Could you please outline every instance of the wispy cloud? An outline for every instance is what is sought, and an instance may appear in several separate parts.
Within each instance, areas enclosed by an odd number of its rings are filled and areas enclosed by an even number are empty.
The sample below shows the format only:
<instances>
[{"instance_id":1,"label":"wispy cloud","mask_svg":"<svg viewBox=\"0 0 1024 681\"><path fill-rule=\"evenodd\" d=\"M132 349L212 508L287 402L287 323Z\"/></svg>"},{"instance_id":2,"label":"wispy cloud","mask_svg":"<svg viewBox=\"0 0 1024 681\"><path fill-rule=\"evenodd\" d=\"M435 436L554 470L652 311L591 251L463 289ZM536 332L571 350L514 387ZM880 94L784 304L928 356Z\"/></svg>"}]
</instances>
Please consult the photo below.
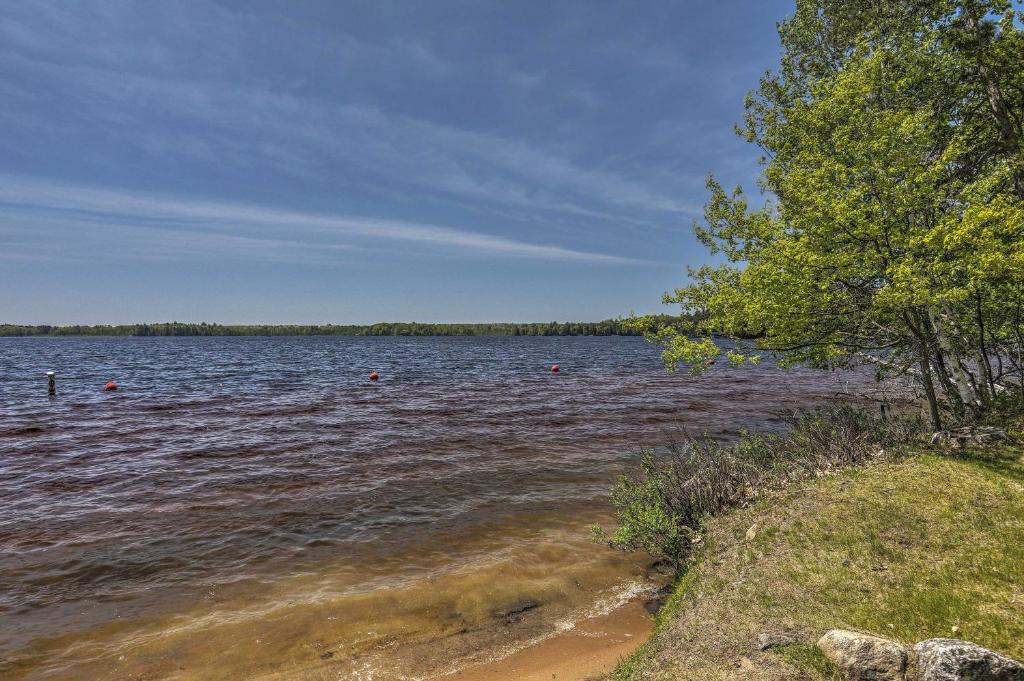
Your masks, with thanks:
<instances>
[{"instance_id":1,"label":"wispy cloud","mask_svg":"<svg viewBox=\"0 0 1024 681\"><path fill-rule=\"evenodd\" d=\"M0 121L58 144L92 126L118 146L129 145L163 163L173 159L189 160L249 174L255 165L322 187L333 179L363 195L399 189L409 194L500 207L634 228L674 229L700 213L700 206L648 182L656 173L630 177L595 160L584 161L567 143L553 145L486 126L458 124L409 109L380 106L368 92L372 87L416 87L422 80L451 78L461 68L424 42L403 40L364 41L347 34L324 35L281 19L280 33L303 32L301 45L319 60L318 67L337 72L346 90L307 87L303 81L245 78L245 56L260 38L260 26L247 15L200 3L192 10L207 20L188 23L171 2L162 29L156 21L144 25L147 40L130 40L130 19L118 13L97 30L111 32L109 39L83 40L83 30L95 24L87 12L57 3L40 14L17 12L0 24L0 35L9 43L0 56L19 79L0 77L0 89L46 99L49 94L77 112L73 120L48 120L44 129L36 129L36 117L11 106L0 112ZM502 79L537 91L532 97L548 97L540 85L592 107L597 94L585 82L566 85L508 63ZM211 57L200 69L178 44L182 37ZM43 83L43 90L26 90L24 83Z\"/></svg>"},{"instance_id":2,"label":"wispy cloud","mask_svg":"<svg viewBox=\"0 0 1024 681\"><path fill-rule=\"evenodd\" d=\"M194 200L54 183L20 176L0 175L0 205L5 206L0 227L7 235L31 236L42 221L51 228L63 222L98 230L131 227L144 229L146 234L160 234L158 239L145 240L153 249L151 255L181 252L218 254L244 247L246 254L279 256L282 248L319 252L350 249L364 244L380 246L381 242L402 242L440 249L445 252L462 251L488 255L605 264L640 264L641 260L547 244L539 244L473 231L431 224L340 214L311 213L250 204ZM122 233L118 235L139 249L138 235Z\"/></svg>"},{"instance_id":3,"label":"wispy cloud","mask_svg":"<svg viewBox=\"0 0 1024 681\"><path fill-rule=\"evenodd\" d=\"M389 112L364 104L338 104L292 94L212 82L186 81L124 74L82 66L55 67L36 63L31 67L49 73L48 79L62 78L71 90L88 88L81 96L87 109L100 103L95 118L105 117L110 101L133 99L134 105L178 118L172 130L186 126L189 121L209 126L207 135L189 137L190 145L165 150L173 154L198 153L206 159L212 151L225 160L238 159L244 166L254 157L276 164L281 160L270 152L287 147L290 158L277 168L297 171L304 178L340 163L349 168L359 166L364 173L427 190L466 198L629 223L623 216L640 211L678 216L696 216L700 208L689 201L664 195L636 181L599 169L584 167L563 156L539 148L522 141ZM143 129L133 132L140 148L151 146L167 133ZM110 125L121 125L124 121L112 120ZM648 214L646 223L657 223Z\"/></svg>"}]
</instances>

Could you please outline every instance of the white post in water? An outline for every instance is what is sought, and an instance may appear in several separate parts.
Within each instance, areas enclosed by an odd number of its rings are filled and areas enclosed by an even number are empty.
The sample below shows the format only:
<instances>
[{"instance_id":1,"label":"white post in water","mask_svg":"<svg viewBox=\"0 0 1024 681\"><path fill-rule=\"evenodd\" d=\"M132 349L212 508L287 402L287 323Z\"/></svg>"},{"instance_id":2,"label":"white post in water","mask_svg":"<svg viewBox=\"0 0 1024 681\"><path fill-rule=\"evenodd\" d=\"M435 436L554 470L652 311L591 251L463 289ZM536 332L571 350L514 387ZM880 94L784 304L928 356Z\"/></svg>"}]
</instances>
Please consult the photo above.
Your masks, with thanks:
<instances>
[{"instance_id":1,"label":"white post in water","mask_svg":"<svg viewBox=\"0 0 1024 681\"><path fill-rule=\"evenodd\" d=\"M50 371L46 373L48 380L48 392L50 396L56 395L56 383L55 372Z\"/></svg>"}]
</instances>

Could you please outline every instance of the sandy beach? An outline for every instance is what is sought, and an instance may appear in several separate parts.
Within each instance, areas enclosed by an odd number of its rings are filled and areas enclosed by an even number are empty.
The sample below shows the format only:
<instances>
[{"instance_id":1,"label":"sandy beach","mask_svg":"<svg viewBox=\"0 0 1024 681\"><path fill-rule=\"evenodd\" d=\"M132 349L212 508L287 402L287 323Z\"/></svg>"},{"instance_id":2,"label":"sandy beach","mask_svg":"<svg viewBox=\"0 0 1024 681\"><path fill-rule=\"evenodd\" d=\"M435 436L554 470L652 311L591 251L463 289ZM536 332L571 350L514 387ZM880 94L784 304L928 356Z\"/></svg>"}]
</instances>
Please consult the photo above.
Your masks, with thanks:
<instances>
[{"instance_id":1,"label":"sandy beach","mask_svg":"<svg viewBox=\"0 0 1024 681\"><path fill-rule=\"evenodd\" d=\"M553 636L502 659L471 667L455 673L439 677L439 681L582 681L602 677L613 670L617 663L637 649L647 638L653 628L653 616L645 609L643 600L634 600L612 612L579 622L573 629Z\"/></svg>"}]
</instances>

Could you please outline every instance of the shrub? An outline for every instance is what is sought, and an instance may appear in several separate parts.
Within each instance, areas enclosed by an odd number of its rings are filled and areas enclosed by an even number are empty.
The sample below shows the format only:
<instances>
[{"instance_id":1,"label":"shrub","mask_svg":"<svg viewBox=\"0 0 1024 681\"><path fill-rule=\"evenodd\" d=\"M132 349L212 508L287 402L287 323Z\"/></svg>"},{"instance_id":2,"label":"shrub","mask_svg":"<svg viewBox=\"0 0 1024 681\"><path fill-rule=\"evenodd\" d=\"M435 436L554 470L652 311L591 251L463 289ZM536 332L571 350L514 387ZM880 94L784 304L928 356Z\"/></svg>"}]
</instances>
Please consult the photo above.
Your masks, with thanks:
<instances>
[{"instance_id":1,"label":"shrub","mask_svg":"<svg viewBox=\"0 0 1024 681\"><path fill-rule=\"evenodd\" d=\"M680 570L701 536L704 519L725 509L749 503L761 493L841 467L861 464L885 454L886 448L914 441L924 431L921 419L909 416L883 417L865 408L843 405L793 415L787 419L788 429L781 433L741 433L736 441L724 444L706 436L698 438L685 435L660 451L642 450L638 470L620 477L610 493L618 524L610 536L598 525L593 526L593 537L623 551L642 550Z\"/></svg>"}]
</instances>

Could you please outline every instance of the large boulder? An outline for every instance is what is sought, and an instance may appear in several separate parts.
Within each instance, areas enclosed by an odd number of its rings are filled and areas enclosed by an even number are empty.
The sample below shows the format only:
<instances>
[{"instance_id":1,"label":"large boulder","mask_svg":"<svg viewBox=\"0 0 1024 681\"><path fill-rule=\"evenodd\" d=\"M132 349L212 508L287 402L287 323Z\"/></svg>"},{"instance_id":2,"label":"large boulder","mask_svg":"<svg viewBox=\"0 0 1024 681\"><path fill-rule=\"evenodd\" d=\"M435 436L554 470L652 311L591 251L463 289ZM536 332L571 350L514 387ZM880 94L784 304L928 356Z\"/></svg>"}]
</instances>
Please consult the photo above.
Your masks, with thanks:
<instances>
[{"instance_id":1,"label":"large boulder","mask_svg":"<svg viewBox=\"0 0 1024 681\"><path fill-rule=\"evenodd\" d=\"M817 647L844 672L851 681L904 681L907 664L907 652L900 644L887 639L845 630L834 629L825 633L817 643Z\"/></svg>"},{"instance_id":2,"label":"large boulder","mask_svg":"<svg viewBox=\"0 0 1024 681\"><path fill-rule=\"evenodd\" d=\"M940 639L923 640L914 647L917 663L917 680L922 681L1024 681L1024 665L1014 660L972 643L953 639Z\"/></svg>"}]
</instances>

